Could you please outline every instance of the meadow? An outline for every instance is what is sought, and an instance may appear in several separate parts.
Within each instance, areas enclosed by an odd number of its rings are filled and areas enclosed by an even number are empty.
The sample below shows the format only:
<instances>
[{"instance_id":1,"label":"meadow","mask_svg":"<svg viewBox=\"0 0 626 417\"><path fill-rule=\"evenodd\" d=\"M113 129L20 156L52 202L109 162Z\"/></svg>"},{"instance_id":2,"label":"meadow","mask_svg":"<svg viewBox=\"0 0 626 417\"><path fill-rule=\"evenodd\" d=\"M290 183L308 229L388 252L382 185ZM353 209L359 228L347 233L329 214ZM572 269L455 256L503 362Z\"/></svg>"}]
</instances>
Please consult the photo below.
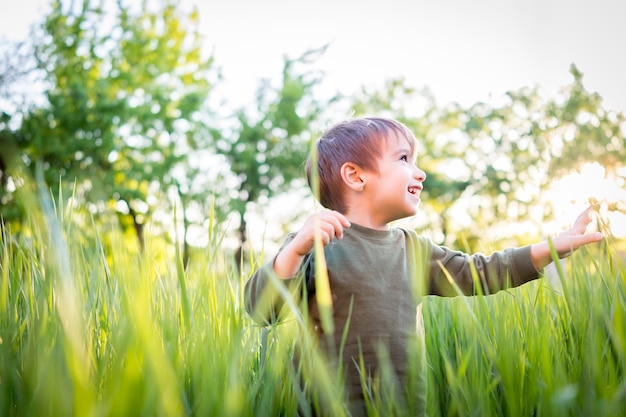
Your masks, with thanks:
<instances>
[{"instance_id":1,"label":"meadow","mask_svg":"<svg viewBox=\"0 0 626 417\"><path fill-rule=\"evenodd\" d=\"M45 196L39 202L31 201L28 225L16 233L5 227L0 248L0 416L294 416L304 398L291 365L295 339L305 325L297 314L279 326L264 329L254 324L245 311L242 292L249 268L240 273L222 247L223 233L209 225L209 244L185 267L176 243L167 243L156 235L147 239L143 254L131 247L114 225L107 226L90 218L87 209L69 204L57 208ZM558 268L555 282L544 279L490 296L443 298L428 297L423 301L428 359L428 413L432 416L625 416L626 406L626 266L617 252L617 244L608 233L605 243L580 250ZM306 377L323 388L323 400L334 404L334 415L343 415L342 404L330 377L320 368ZM372 406L371 415L404 415L403 409L382 410ZM253 267L264 261L262 253L246 261Z\"/></svg>"}]
</instances>

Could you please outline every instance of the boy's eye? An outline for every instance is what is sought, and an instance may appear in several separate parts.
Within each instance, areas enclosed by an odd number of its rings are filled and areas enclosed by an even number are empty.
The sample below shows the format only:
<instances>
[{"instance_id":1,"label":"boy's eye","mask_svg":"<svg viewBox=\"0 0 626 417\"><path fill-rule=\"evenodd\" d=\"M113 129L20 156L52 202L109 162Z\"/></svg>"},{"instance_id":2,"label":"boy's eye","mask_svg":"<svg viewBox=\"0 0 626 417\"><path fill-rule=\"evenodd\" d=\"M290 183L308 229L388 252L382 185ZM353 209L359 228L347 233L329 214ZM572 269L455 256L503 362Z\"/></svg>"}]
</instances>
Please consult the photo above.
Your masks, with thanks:
<instances>
[{"instance_id":1,"label":"boy's eye","mask_svg":"<svg viewBox=\"0 0 626 417\"><path fill-rule=\"evenodd\" d=\"M406 155L402 155L400 158L401 161L408 162L408 156Z\"/></svg>"}]
</instances>

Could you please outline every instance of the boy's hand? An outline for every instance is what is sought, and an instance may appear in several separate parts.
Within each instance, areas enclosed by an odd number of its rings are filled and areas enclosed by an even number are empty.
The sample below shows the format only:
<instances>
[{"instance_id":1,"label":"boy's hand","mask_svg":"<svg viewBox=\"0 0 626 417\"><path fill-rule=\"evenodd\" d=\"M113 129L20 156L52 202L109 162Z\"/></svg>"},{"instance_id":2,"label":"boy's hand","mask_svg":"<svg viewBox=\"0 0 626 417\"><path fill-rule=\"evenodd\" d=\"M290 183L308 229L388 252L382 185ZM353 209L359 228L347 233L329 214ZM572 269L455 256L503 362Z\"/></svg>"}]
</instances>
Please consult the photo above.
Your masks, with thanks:
<instances>
[{"instance_id":1,"label":"boy's hand","mask_svg":"<svg viewBox=\"0 0 626 417\"><path fill-rule=\"evenodd\" d=\"M598 232L586 234L587 227L592 219L591 213L595 210L596 206L590 206L578 216L572 228L561 233L556 237L552 241L556 251L561 258L568 256L575 250L584 245L601 241L603 237L602 233Z\"/></svg>"},{"instance_id":2,"label":"boy's hand","mask_svg":"<svg viewBox=\"0 0 626 417\"><path fill-rule=\"evenodd\" d=\"M350 223L346 217L338 212L334 211L326 211L309 217L293 239L275 258L273 267L277 275L283 278L288 278L294 276L297 272L304 258L314 247L316 230L318 227L323 245L327 245L334 238L343 239L343 231L345 227L350 227Z\"/></svg>"},{"instance_id":3,"label":"boy's hand","mask_svg":"<svg viewBox=\"0 0 626 417\"><path fill-rule=\"evenodd\" d=\"M314 245L316 229L318 226L323 245L325 246L335 237L339 239L343 238L343 231L344 227L350 227L350 223L346 217L340 213L335 211L329 211L311 215L289 245L298 256L306 256L312 249Z\"/></svg>"},{"instance_id":4,"label":"boy's hand","mask_svg":"<svg viewBox=\"0 0 626 417\"><path fill-rule=\"evenodd\" d=\"M572 228L561 233L551 241L560 259L568 256L580 247L584 245L601 241L603 237L602 233L598 232L586 234L586 229L592 219L591 215L597 206L590 206L578 216ZM546 241L532 245L531 250L531 258L533 263L537 269L541 269L553 261L550 252L549 243Z\"/></svg>"}]
</instances>

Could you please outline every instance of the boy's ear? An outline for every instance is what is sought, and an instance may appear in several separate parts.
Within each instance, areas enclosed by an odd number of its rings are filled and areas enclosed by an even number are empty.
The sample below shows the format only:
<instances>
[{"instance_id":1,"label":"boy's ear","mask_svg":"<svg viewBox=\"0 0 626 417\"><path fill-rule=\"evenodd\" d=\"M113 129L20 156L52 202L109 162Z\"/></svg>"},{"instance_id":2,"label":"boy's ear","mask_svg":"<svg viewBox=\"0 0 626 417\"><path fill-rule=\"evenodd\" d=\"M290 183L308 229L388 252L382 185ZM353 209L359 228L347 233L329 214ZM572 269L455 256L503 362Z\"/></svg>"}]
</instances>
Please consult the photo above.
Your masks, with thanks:
<instances>
[{"instance_id":1,"label":"boy's ear","mask_svg":"<svg viewBox=\"0 0 626 417\"><path fill-rule=\"evenodd\" d=\"M365 179L363 175L363 171L361 167L351 162L345 162L341 167L340 173L343 180L346 185L351 189L358 191L362 191L365 185Z\"/></svg>"}]
</instances>

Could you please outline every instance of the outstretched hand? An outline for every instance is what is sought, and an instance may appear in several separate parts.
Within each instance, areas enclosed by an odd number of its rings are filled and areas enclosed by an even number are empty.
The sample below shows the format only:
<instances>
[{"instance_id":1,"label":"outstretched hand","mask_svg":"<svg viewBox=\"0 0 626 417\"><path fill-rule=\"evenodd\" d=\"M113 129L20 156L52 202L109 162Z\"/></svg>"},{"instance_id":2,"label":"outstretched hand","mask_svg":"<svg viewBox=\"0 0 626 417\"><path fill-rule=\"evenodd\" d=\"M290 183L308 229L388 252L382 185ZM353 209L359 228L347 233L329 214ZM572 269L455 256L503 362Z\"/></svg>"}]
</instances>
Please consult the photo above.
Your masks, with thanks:
<instances>
[{"instance_id":1,"label":"outstretched hand","mask_svg":"<svg viewBox=\"0 0 626 417\"><path fill-rule=\"evenodd\" d=\"M568 256L575 250L584 245L601 241L603 237L602 233L598 232L586 234L587 227L592 220L592 212L596 210L596 206L588 206L577 218L572 228L561 233L556 237L552 241L556 251L561 258Z\"/></svg>"},{"instance_id":2,"label":"outstretched hand","mask_svg":"<svg viewBox=\"0 0 626 417\"><path fill-rule=\"evenodd\" d=\"M561 233L551 240L559 258L565 258L582 246L600 241L604 238L601 232L586 233L588 226L592 220L592 212L596 210L598 206L588 206L577 218L573 226L569 229ZM552 259L548 242L542 242L536 244L531 247L531 255L532 261L536 268L540 269L552 262Z\"/></svg>"}]
</instances>

